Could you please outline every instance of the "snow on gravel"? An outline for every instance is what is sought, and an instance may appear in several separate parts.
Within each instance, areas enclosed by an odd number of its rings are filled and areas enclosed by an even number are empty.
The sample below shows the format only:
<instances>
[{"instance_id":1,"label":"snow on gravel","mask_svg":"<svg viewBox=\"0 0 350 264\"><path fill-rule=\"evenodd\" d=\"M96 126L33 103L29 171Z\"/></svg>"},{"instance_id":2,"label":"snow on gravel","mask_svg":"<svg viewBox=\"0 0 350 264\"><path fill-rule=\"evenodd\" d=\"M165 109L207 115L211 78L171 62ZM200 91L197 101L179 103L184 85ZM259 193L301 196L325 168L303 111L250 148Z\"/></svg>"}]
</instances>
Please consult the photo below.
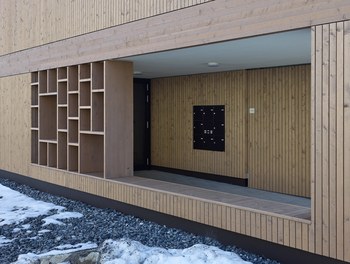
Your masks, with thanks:
<instances>
[{"instance_id":1,"label":"snow on gravel","mask_svg":"<svg viewBox=\"0 0 350 264\"><path fill-rule=\"evenodd\" d=\"M32 253L22 254L18 256L18 260L12 264L28 264L33 263L41 258L45 256L53 256L55 255L69 253L82 250L92 249L97 248L97 244L88 242L89 243L82 243L74 245L63 245L55 247L54 249L48 252L41 254L36 254Z\"/></svg>"},{"instance_id":2,"label":"snow on gravel","mask_svg":"<svg viewBox=\"0 0 350 264\"><path fill-rule=\"evenodd\" d=\"M35 200L29 197L11 189L0 184L0 199L1 203L0 210L0 226L6 225L17 224L23 221L28 218L32 218L48 214L52 210L56 210L61 211L65 208L54 204L41 201Z\"/></svg>"},{"instance_id":3,"label":"snow on gravel","mask_svg":"<svg viewBox=\"0 0 350 264\"><path fill-rule=\"evenodd\" d=\"M41 192L24 185L19 184L0 178L0 263L28 264L44 256L67 253L85 249L99 248L101 255L101 263L112 264L159 264L163 263L172 264L244 264L251 263L266 264L279 263L231 246L224 246L212 239L195 235L176 229L163 226L131 216L125 215L117 211L109 209L100 209L75 201Z\"/></svg>"},{"instance_id":4,"label":"snow on gravel","mask_svg":"<svg viewBox=\"0 0 350 264\"><path fill-rule=\"evenodd\" d=\"M72 218L79 218L84 216L80 213L74 212L60 212L60 213L49 216L43 219L44 222L43 226L48 226L46 225L53 224L64 225L64 223L58 220L60 220Z\"/></svg>"},{"instance_id":5,"label":"snow on gravel","mask_svg":"<svg viewBox=\"0 0 350 264\"><path fill-rule=\"evenodd\" d=\"M163 248L149 247L145 246L138 242L121 239L120 241L106 240L102 246L102 250L101 262L107 264L165 264L163 263L172 264L245 264L252 263L244 261L235 253L223 251L216 247L199 244L193 246L182 250L178 249L169 249L167 250Z\"/></svg>"}]
</instances>

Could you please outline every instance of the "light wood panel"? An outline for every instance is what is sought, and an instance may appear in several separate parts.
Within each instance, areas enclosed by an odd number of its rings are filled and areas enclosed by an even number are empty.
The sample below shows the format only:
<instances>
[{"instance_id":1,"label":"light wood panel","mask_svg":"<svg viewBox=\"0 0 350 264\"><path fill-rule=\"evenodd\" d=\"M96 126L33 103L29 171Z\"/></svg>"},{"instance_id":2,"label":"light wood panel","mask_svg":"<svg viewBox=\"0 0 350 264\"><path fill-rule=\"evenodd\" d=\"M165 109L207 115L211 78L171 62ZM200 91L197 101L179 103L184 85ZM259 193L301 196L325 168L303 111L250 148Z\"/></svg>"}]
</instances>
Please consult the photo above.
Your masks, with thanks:
<instances>
[{"instance_id":1,"label":"light wood panel","mask_svg":"<svg viewBox=\"0 0 350 264\"><path fill-rule=\"evenodd\" d=\"M157 79L152 81L151 120L151 150L152 164L158 166L223 175L232 177L245 178L249 175L249 186L255 188L290 194L310 197L310 78L311 74L309 65L256 70L219 73ZM192 108L195 105L207 105L225 105L225 153L199 150L193 150ZM248 108L255 108L255 114L248 114Z\"/></svg>"},{"instance_id":2,"label":"light wood panel","mask_svg":"<svg viewBox=\"0 0 350 264\"><path fill-rule=\"evenodd\" d=\"M160 212L231 231L276 243L308 251L309 247L308 240L310 221L289 216L284 216L277 213L270 213L266 211L257 209L243 207L239 205L235 205L235 200L234 195L229 195L223 200L221 195L224 194L202 189L159 181L135 177L131 177L121 178L115 181L111 181L103 179L49 169L39 166L31 166L30 171L31 177L104 197ZM275 210L275 204L267 208ZM260 201L262 206L264 202Z\"/></svg>"},{"instance_id":3,"label":"light wood panel","mask_svg":"<svg viewBox=\"0 0 350 264\"><path fill-rule=\"evenodd\" d=\"M150 0L146 1L142 0L127 1L123 0L85 0L67 1L45 0L35 0L31 1L23 0L1 0L0 5L0 27L1 31L0 42L0 55L20 50L79 35L109 27L118 25L156 15L211 1L212 0L185 0L181 1L165 0Z\"/></svg>"},{"instance_id":4,"label":"light wood panel","mask_svg":"<svg viewBox=\"0 0 350 264\"><path fill-rule=\"evenodd\" d=\"M310 84L311 73L309 64L300 66L283 67L257 70L248 70L247 75L248 82L246 87L249 91L248 100L248 108L254 109L255 113L248 113L249 147L248 172L249 174L249 186L255 188L278 192L310 197Z\"/></svg>"},{"instance_id":5,"label":"light wood panel","mask_svg":"<svg viewBox=\"0 0 350 264\"><path fill-rule=\"evenodd\" d=\"M3 56L0 62L0 76L4 76L38 70L85 63L87 62L104 60L160 51L168 50L252 36L283 31L342 20L350 18L350 2L346 0L321 0L317 1L291 0L278 1L272 0L256 1L234 0L217 0L200 5L187 8L157 16L151 17L146 20L140 20L109 28L42 46ZM84 13L76 23L80 26L84 26L86 14Z\"/></svg>"},{"instance_id":6,"label":"light wood panel","mask_svg":"<svg viewBox=\"0 0 350 264\"><path fill-rule=\"evenodd\" d=\"M29 171L28 167L31 161L31 138L30 134L31 120L30 115L31 117L31 89L27 88L30 83L30 74L13 77L0 78L0 149L0 168L6 170L25 175L28 175Z\"/></svg>"},{"instance_id":7,"label":"light wood panel","mask_svg":"<svg viewBox=\"0 0 350 264\"><path fill-rule=\"evenodd\" d=\"M104 79L105 86L111 88L106 90L104 95L105 109L105 140L105 175L109 178L115 178L119 177L132 176L133 172L133 66L131 62L115 61L106 61L104 71L105 74Z\"/></svg>"},{"instance_id":8,"label":"light wood panel","mask_svg":"<svg viewBox=\"0 0 350 264\"><path fill-rule=\"evenodd\" d=\"M312 65L312 132L312 153L311 157L312 171L312 197L314 201L312 215L313 223L310 230L310 249L316 253L350 262L350 255L349 251L350 245L350 191L350 168L349 164L350 156L350 142L349 138L350 132L350 77L350 21L342 22L317 26L312 29L312 52L313 56Z\"/></svg>"},{"instance_id":9,"label":"light wood panel","mask_svg":"<svg viewBox=\"0 0 350 264\"><path fill-rule=\"evenodd\" d=\"M157 79L152 80L151 99L151 149L152 165L223 175L241 178L245 178L246 162L246 113L246 71L238 71L236 72L229 72L178 77ZM225 105L225 152L221 152L198 150L193 149L193 105Z\"/></svg>"}]
</instances>

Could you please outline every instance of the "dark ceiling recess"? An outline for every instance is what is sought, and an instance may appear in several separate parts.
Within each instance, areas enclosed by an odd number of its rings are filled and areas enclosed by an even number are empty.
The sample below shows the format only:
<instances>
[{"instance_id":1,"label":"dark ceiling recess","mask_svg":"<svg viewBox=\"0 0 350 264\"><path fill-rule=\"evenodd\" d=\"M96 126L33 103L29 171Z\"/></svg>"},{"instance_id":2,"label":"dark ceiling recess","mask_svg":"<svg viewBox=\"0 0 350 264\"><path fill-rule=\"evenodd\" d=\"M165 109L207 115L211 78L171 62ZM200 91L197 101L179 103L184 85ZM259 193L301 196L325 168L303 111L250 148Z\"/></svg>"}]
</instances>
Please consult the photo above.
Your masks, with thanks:
<instances>
[{"instance_id":1,"label":"dark ceiling recess","mask_svg":"<svg viewBox=\"0 0 350 264\"><path fill-rule=\"evenodd\" d=\"M225 105L208 105L206 106L193 106L193 148L196 149L216 151L225 151Z\"/></svg>"}]
</instances>

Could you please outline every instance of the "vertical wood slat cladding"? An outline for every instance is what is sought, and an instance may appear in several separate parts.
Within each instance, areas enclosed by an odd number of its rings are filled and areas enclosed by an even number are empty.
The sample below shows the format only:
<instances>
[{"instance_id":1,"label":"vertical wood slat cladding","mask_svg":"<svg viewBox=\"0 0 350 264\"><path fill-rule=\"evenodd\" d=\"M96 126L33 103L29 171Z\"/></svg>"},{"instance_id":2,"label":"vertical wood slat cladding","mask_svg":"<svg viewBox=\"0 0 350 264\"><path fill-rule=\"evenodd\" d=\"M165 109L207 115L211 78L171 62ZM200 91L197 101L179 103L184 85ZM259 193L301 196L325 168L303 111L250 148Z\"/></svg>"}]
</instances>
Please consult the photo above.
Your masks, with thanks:
<instances>
[{"instance_id":1,"label":"vertical wood slat cladding","mask_svg":"<svg viewBox=\"0 0 350 264\"><path fill-rule=\"evenodd\" d=\"M246 133L245 118L246 104L245 100L246 74L245 70L244 71L229 72L178 77L164 78L152 80L151 121L151 149L152 165L230 176L241 178L245 178L246 156ZM225 105L225 125L226 129L225 138L226 143L225 152L206 151L193 149L193 118L192 109L193 105L221 105Z\"/></svg>"},{"instance_id":2,"label":"vertical wood slat cladding","mask_svg":"<svg viewBox=\"0 0 350 264\"><path fill-rule=\"evenodd\" d=\"M119 0L108 0L104 1L94 0L59 1L53 0L36 0L32 1L20 0L1 0L0 5L0 22L1 28L0 45L0 55L36 46L86 33L121 24L172 11L207 2L212 0L186 0L182 1L164 0L135 0L131 1ZM30 15L27 13L30 9Z\"/></svg>"},{"instance_id":3,"label":"vertical wood slat cladding","mask_svg":"<svg viewBox=\"0 0 350 264\"><path fill-rule=\"evenodd\" d=\"M13 77L0 78L0 129L0 168L4 170L12 171L19 174L28 175L28 166L31 162L30 158L31 154L31 140L30 134L31 120L30 95L31 91L28 87L28 83L30 83L30 74Z\"/></svg>"},{"instance_id":4,"label":"vertical wood slat cladding","mask_svg":"<svg viewBox=\"0 0 350 264\"><path fill-rule=\"evenodd\" d=\"M241 178L245 178L248 171L250 187L309 197L310 193L310 65L305 65L288 67L234 72L219 73L157 79L152 81L151 119L151 153L153 165L222 175ZM225 152L217 152L198 150L192 150L192 105L225 104L226 110L225 120L226 136ZM255 114L248 114L248 107L253 107L257 110ZM249 142L249 153L247 146Z\"/></svg>"},{"instance_id":5,"label":"vertical wood slat cladding","mask_svg":"<svg viewBox=\"0 0 350 264\"><path fill-rule=\"evenodd\" d=\"M309 237L309 222L304 220L291 219L287 217L241 208L222 202L215 202L195 197L163 191L153 189L126 183L87 176L58 170L54 170L41 166L30 166L30 173L31 177L51 183L112 199L122 202L179 217L200 223L215 226L216 227L276 243L307 251L309 250L308 235Z\"/></svg>"},{"instance_id":6,"label":"vertical wood slat cladding","mask_svg":"<svg viewBox=\"0 0 350 264\"><path fill-rule=\"evenodd\" d=\"M310 197L310 100L310 65L303 65L301 66L296 66L254 70L248 71L248 108L255 108L255 114L248 114L249 144L249 158L248 162L249 186L255 188L302 196Z\"/></svg>"},{"instance_id":7,"label":"vertical wood slat cladding","mask_svg":"<svg viewBox=\"0 0 350 264\"><path fill-rule=\"evenodd\" d=\"M312 176L313 210L312 218L313 222L310 231L311 250L317 253L346 261L350 261L350 181L350 97L350 21L322 25L312 28L312 52L313 56L312 63L312 123L311 165L313 164L311 172Z\"/></svg>"}]
</instances>

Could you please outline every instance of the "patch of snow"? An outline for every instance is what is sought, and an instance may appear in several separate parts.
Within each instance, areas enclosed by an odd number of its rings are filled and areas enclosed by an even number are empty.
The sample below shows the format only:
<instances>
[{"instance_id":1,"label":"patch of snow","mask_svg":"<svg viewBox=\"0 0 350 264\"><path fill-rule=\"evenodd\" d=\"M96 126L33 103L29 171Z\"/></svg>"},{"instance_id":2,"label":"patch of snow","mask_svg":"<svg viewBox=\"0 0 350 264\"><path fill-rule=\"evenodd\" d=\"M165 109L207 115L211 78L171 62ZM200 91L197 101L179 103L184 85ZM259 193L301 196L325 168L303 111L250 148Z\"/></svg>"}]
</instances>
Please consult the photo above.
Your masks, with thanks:
<instances>
[{"instance_id":1,"label":"patch of snow","mask_svg":"<svg viewBox=\"0 0 350 264\"><path fill-rule=\"evenodd\" d=\"M0 247L5 245L8 244L14 240L7 239L6 237L2 236L0 236Z\"/></svg>"},{"instance_id":2,"label":"patch of snow","mask_svg":"<svg viewBox=\"0 0 350 264\"><path fill-rule=\"evenodd\" d=\"M74 245L68 244L62 245L55 247L55 249L60 250L69 250L76 249L80 250L85 249L89 249L96 248L97 246L97 244L89 242L87 243L82 243Z\"/></svg>"},{"instance_id":3,"label":"patch of snow","mask_svg":"<svg viewBox=\"0 0 350 264\"><path fill-rule=\"evenodd\" d=\"M71 253L76 251L92 249L97 248L97 244L89 242L85 243L81 243L74 245L64 245L56 247L54 250L41 254L36 254L32 253L22 254L18 256L18 260L12 264L25 264L32 263L38 260L43 257L48 256L52 256L56 255L63 254Z\"/></svg>"},{"instance_id":4,"label":"patch of snow","mask_svg":"<svg viewBox=\"0 0 350 264\"><path fill-rule=\"evenodd\" d=\"M64 225L64 223L58 220L60 220L72 218L80 218L84 216L80 213L74 212L59 212L59 213L49 216L43 219L44 223L42 226L45 226L51 224Z\"/></svg>"},{"instance_id":5,"label":"patch of snow","mask_svg":"<svg viewBox=\"0 0 350 264\"><path fill-rule=\"evenodd\" d=\"M17 233L21 231L21 228L15 228L11 231L14 233Z\"/></svg>"},{"instance_id":6,"label":"patch of snow","mask_svg":"<svg viewBox=\"0 0 350 264\"><path fill-rule=\"evenodd\" d=\"M26 229L24 230L30 229L31 225L29 224L24 224L23 226L22 224L22 229Z\"/></svg>"},{"instance_id":7,"label":"patch of snow","mask_svg":"<svg viewBox=\"0 0 350 264\"><path fill-rule=\"evenodd\" d=\"M14 224L18 224L28 218L33 218L42 215L48 214L50 210L58 210L60 211L66 208L54 204L36 200L20 193L11 189L0 184L0 192L2 197L1 201L0 214L0 226Z\"/></svg>"},{"instance_id":8,"label":"patch of snow","mask_svg":"<svg viewBox=\"0 0 350 264\"><path fill-rule=\"evenodd\" d=\"M51 230L47 229L43 229L37 232L40 234L51 232Z\"/></svg>"},{"instance_id":9,"label":"patch of snow","mask_svg":"<svg viewBox=\"0 0 350 264\"><path fill-rule=\"evenodd\" d=\"M186 249L181 250L175 249L169 249L167 250L162 248L150 247L145 246L138 242L124 239L116 241L110 240L106 240L103 245L101 260L101 263L108 264L162 264L164 263L171 264L246 264L251 263L242 260L237 254L230 252L224 251L216 247L198 244Z\"/></svg>"},{"instance_id":10,"label":"patch of snow","mask_svg":"<svg viewBox=\"0 0 350 264\"><path fill-rule=\"evenodd\" d=\"M21 228L15 227L17 228L14 228L12 232L15 233L17 233L21 231L22 230L26 230L30 229L31 225L29 224L24 224L26 225L22 225Z\"/></svg>"}]
</instances>

